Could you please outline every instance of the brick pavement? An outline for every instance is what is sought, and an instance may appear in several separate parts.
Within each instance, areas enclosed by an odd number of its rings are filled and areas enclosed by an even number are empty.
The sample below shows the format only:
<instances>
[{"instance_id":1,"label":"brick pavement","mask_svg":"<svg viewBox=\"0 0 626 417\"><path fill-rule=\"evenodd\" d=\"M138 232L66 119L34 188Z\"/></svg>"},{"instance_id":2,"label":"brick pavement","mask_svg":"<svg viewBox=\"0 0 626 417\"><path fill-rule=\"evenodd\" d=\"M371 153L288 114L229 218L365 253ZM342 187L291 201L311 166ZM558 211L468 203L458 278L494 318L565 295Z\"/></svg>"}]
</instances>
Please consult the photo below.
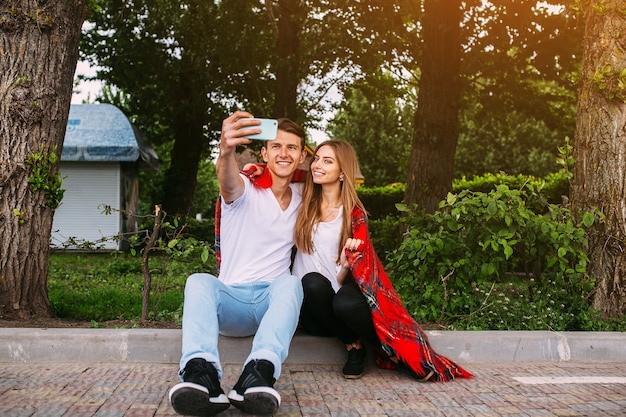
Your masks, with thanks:
<instances>
[{"instance_id":1,"label":"brick pavement","mask_svg":"<svg viewBox=\"0 0 626 417\"><path fill-rule=\"evenodd\" d=\"M626 416L626 383L589 383L527 384L517 381L512 377L626 377L626 363L530 363L519 363L462 364L477 376L471 380L458 380L448 383L418 383L397 372L377 369L371 365L361 380L346 380L341 377L338 365L284 364L282 375L276 386L282 397L282 405L277 416L381 417L386 416L479 416L483 417L552 416ZM63 417L171 416L175 415L168 402L167 392L177 381L177 364L125 363L23 363L6 363L0 363L0 416L13 417ZM241 364L225 365L223 387L226 391L235 383L241 369ZM219 415L229 417L243 415L232 407Z\"/></svg>"}]
</instances>

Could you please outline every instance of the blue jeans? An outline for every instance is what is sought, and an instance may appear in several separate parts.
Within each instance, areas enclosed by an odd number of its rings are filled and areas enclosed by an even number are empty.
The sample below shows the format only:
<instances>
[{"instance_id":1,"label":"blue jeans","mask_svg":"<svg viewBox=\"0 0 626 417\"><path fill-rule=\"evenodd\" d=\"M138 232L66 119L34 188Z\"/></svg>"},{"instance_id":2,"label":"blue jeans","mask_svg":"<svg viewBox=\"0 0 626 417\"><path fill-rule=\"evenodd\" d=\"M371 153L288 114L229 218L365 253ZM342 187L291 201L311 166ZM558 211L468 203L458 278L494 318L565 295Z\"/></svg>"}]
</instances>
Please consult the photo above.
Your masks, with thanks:
<instances>
[{"instance_id":1,"label":"blue jeans","mask_svg":"<svg viewBox=\"0 0 626 417\"><path fill-rule=\"evenodd\" d=\"M222 372L218 349L218 334L233 337L244 337L254 335L251 352L243 365L254 359L266 359L274 364L274 376L277 380L281 372L281 365L287 357L290 343L297 326L303 298L302 286L299 278L292 275L283 275L270 282L263 282L228 286L212 275L204 273L196 273L188 277L185 288L182 329L182 356L180 362L181 371L190 359L201 358L213 363L221 380Z\"/></svg>"}]
</instances>

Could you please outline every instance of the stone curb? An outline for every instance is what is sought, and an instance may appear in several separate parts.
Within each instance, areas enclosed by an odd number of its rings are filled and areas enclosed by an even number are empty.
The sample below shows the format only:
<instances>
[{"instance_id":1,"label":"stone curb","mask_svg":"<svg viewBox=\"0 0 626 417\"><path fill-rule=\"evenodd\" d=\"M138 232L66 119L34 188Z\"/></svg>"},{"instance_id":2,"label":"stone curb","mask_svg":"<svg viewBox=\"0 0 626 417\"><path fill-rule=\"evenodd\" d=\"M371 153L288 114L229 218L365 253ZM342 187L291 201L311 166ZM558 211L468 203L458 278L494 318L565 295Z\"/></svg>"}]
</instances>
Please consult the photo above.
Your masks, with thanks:
<instances>
[{"instance_id":1,"label":"stone curb","mask_svg":"<svg viewBox=\"0 0 626 417\"><path fill-rule=\"evenodd\" d=\"M0 328L0 362L127 362L178 363L181 349L181 329L51 329ZM626 362L626 333L616 332L560 332L538 331L427 331L430 342L436 351L460 363L539 362ZM345 359L345 350L335 338L323 338L297 333L292 342L286 363L343 363ZM219 347L222 363L240 363L246 358L250 350L252 337L240 338L220 337Z\"/></svg>"}]
</instances>

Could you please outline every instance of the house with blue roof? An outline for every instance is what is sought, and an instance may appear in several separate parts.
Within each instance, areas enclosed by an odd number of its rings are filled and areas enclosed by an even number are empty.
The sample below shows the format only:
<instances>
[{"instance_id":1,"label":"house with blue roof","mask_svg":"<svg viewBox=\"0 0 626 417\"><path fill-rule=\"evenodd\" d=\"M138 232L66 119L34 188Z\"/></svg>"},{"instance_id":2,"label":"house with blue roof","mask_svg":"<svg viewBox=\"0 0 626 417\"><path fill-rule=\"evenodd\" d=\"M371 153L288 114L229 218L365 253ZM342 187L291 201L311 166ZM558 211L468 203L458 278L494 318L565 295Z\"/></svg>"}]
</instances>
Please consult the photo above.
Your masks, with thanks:
<instances>
[{"instance_id":1,"label":"house with blue roof","mask_svg":"<svg viewBox=\"0 0 626 417\"><path fill-rule=\"evenodd\" d=\"M125 249L124 236L137 232L137 220L140 170L159 170L159 158L149 142L118 108L109 104L78 104L71 105L59 168L63 181L64 197L54 216L51 240L52 248L79 249L88 247L111 250Z\"/></svg>"}]
</instances>

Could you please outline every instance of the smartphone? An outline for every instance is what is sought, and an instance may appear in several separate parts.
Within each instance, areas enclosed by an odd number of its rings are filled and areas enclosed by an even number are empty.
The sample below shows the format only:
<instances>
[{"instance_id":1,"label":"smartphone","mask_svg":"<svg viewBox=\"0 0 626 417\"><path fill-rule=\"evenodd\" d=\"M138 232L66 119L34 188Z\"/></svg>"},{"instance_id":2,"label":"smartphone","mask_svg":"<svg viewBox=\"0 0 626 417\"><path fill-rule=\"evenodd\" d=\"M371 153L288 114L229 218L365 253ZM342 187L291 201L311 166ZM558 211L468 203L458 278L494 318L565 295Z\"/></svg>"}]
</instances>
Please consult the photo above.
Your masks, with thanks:
<instances>
[{"instance_id":1,"label":"smartphone","mask_svg":"<svg viewBox=\"0 0 626 417\"><path fill-rule=\"evenodd\" d=\"M261 133L245 136L246 138L256 140L275 140L277 135L278 123L276 119L270 119L256 118L253 120L258 120L262 123L260 125L250 126L241 129L261 128Z\"/></svg>"}]
</instances>

